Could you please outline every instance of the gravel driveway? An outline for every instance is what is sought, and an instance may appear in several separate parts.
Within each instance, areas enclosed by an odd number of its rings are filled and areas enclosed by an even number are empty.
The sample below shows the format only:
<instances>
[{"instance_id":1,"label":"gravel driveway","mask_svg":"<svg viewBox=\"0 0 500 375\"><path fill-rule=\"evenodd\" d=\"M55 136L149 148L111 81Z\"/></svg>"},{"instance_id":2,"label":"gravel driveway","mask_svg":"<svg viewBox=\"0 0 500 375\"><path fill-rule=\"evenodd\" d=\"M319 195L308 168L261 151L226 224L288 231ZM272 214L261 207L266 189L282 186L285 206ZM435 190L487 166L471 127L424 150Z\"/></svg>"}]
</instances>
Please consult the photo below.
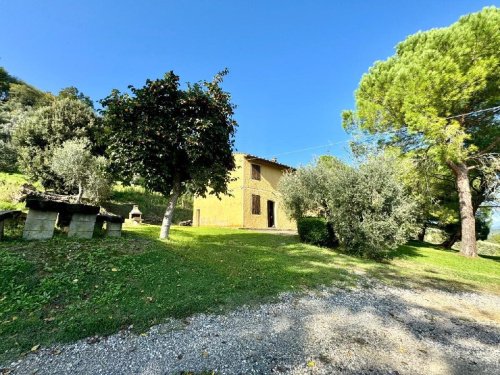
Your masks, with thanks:
<instances>
[{"instance_id":1,"label":"gravel driveway","mask_svg":"<svg viewBox=\"0 0 500 375\"><path fill-rule=\"evenodd\" d=\"M125 331L110 337L92 340L83 340L74 344L42 349L9 366L9 370L16 374L171 374L209 370L222 374L270 374L275 373L310 374L500 374L500 297L486 294L456 293L434 290L408 290L384 286L376 282L352 290L334 289L319 289L303 294L283 294L276 303L252 307L244 307L223 315L198 315L185 320L174 320L154 327L145 334L138 335Z\"/></svg>"}]
</instances>

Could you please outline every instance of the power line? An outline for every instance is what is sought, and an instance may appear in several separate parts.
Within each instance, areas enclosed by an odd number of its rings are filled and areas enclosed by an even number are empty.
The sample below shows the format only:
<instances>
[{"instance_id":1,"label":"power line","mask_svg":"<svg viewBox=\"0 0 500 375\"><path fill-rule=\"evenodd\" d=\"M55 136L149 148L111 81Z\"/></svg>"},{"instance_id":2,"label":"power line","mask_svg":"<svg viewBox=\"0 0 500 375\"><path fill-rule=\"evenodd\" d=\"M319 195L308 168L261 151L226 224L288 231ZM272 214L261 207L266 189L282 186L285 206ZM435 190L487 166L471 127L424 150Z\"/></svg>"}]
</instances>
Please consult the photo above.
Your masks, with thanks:
<instances>
[{"instance_id":1,"label":"power line","mask_svg":"<svg viewBox=\"0 0 500 375\"><path fill-rule=\"evenodd\" d=\"M300 152L314 150L337 145L350 142L352 140L344 140L346 141L332 142L331 142L327 144L316 146L309 147L290 151L285 152L277 154L273 154L273 157L282 156ZM462 114L447 117L444 119L451 119L459 117L468 116L474 114L483 113L483 112L500 110L500 106L494 106L496 107L492 107L480 110L470 112Z\"/></svg>"},{"instance_id":2,"label":"power line","mask_svg":"<svg viewBox=\"0 0 500 375\"><path fill-rule=\"evenodd\" d=\"M277 154L272 155L274 156L281 156L290 154L295 153L306 151L323 148L332 146L340 144L349 142L351 140L344 140L346 141L332 142L334 143L331 142L328 144L317 146L309 147L301 149L294 150Z\"/></svg>"},{"instance_id":3,"label":"power line","mask_svg":"<svg viewBox=\"0 0 500 375\"><path fill-rule=\"evenodd\" d=\"M462 114L447 117L444 119L452 119L454 118L466 116L479 113L490 111L500 110L500 106L495 106L497 107L493 107L475 111L470 112Z\"/></svg>"}]
</instances>

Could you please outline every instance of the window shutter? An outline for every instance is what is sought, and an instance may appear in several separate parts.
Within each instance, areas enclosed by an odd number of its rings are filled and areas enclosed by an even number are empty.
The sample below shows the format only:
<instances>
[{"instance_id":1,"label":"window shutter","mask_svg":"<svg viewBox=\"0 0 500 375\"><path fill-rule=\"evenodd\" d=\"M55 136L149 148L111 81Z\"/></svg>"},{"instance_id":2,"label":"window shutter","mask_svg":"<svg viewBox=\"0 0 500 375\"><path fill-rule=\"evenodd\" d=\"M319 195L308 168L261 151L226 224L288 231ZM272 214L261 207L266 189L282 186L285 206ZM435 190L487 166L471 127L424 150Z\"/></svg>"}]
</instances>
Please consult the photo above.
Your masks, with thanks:
<instances>
[{"instance_id":1,"label":"window shutter","mask_svg":"<svg viewBox=\"0 0 500 375\"><path fill-rule=\"evenodd\" d=\"M261 169L260 165L252 164L252 179L259 180L261 179Z\"/></svg>"},{"instance_id":2,"label":"window shutter","mask_svg":"<svg viewBox=\"0 0 500 375\"><path fill-rule=\"evenodd\" d=\"M260 206L260 196L258 195L252 195L252 214L259 215L260 215L261 211Z\"/></svg>"}]
</instances>

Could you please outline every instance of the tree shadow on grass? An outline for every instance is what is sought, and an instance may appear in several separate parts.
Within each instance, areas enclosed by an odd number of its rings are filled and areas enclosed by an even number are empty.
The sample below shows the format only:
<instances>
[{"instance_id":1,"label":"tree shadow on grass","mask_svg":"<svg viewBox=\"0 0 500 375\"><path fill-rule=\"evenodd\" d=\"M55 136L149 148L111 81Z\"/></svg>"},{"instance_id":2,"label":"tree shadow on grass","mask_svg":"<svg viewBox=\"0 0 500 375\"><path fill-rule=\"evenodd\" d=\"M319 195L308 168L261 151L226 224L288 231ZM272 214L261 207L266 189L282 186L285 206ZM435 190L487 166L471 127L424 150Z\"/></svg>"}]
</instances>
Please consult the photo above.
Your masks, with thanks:
<instances>
[{"instance_id":1,"label":"tree shadow on grass","mask_svg":"<svg viewBox=\"0 0 500 375\"><path fill-rule=\"evenodd\" d=\"M360 273L395 286L405 288L431 288L451 292L471 292L477 290L476 286L472 283L440 275L440 271L431 264L420 272L409 272L394 265L391 260L380 262L348 255L339 251L299 243L295 236L286 237L272 234L249 232L222 231L216 234L199 233L191 228L177 228L182 234L182 239L163 242L163 246L172 250L177 254L196 262L202 267L212 268L214 272L223 274L228 273L243 278L250 278L255 275L272 289L273 293L291 290L291 286L308 287L331 284L340 281L346 286L354 285L359 281ZM391 252L390 259L405 260L413 258L422 258L430 256L421 252L420 247L431 248L445 252L449 251L417 241L413 241ZM221 268L220 259L225 264Z\"/></svg>"},{"instance_id":2,"label":"tree shadow on grass","mask_svg":"<svg viewBox=\"0 0 500 375\"><path fill-rule=\"evenodd\" d=\"M55 319L48 323L35 322L22 328L26 337L23 347L28 349L35 344L57 341L70 341L88 336L114 333L121 328L133 324L136 330L143 330L170 317L182 318L196 313L219 312L242 305L272 301L279 293L304 290L323 285L353 286L365 277L357 273L358 267L365 271L366 276L407 288L416 287L468 291L473 290L473 286L441 279L434 274L410 279L393 266L345 255L326 249L299 243L295 237L240 231L197 231L191 228L175 228L171 241L158 241L159 226L137 226L132 232L125 229L123 239L100 239L96 241L71 241L64 239L47 243L47 253L51 252L50 247L57 243L59 256L51 266L58 267L63 263L65 280L60 285L69 291L81 284L88 285L85 291L88 296L82 298L80 289L67 294L67 304L49 317ZM75 267L64 255L70 247L79 260ZM416 256L417 247L401 249L403 258ZM77 271L83 267L88 267L87 255L95 264L86 272ZM19 242L19 250L26 249L27 244ZM97 251L99 258L91 257ZM39 342L31 342L38 336Z\"/></svg>"},{"instance_id":3,"label":"tree shadow on grass","mask_svg":"<svg viewBox=\"0 0 500 375\"><path fill-rule=\"evenodd\" d=\"M498 262L500 262L500 256L486 255L484 255L480 254L479 257L491 260Z\"/></svg>"}]
</instances>

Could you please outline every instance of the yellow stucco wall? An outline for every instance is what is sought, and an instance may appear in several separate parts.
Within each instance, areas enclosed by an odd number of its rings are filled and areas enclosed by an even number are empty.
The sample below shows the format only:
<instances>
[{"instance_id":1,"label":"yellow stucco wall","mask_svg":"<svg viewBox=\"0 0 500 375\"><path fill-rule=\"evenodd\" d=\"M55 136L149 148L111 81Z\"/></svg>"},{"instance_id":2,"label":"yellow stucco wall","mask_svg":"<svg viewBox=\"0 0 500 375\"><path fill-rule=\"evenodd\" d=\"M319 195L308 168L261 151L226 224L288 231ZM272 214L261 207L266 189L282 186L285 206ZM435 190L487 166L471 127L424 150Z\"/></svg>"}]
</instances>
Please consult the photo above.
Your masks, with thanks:
<instances>
[{"instance_id":1,"label":"yellow stucco wall","mask_svg":"<svg viewBox=\"0 0 500 375\"><path fill-rule=\"evenodd\" d=\"M204 198L195 196L193 204L193 226L212 226L235 227L243 227L243 215L242 211L243 199L243 179L240 177L243 173L244 155L238 154L234 154L235 159L236 169L231 173L231 177L237 180L231 181L228 186L228 190L232 195L221 195L220 199L213 195L208 195Z\"/></svg>"},{"instance_id":2,"label":"yellow stucco wall","mask_svg":"<svg viewBox=\"0 0 500 375\"><path fill-rule=\"evenodd\" d=\"M285 170L275 165L260 162L250 158L245 160L243 171L244 175L243 203L244 217L243 227L252 228L264 229L268 228L267 200L274 202L275 229L288 230L296 230L296 223L288 218L282 207L280 195L277 191L278 183ZM260 215L252 214L252 195L260 195L260 201L261 211ZM256 180L252 179L252 164L260 165L261 173L261 180Z\"/></svg>"},{"instance_id":3,"label":"yellow stucco wall","mask_svg":"<svg viewBox=\"0 0 500 375\"><path fill-rule=\"evenodd\" d=\"M236 169L231 175L237 179L229 184L229 189L233 196L222 196L221 201L214 196L200 197L195 197L193 208L193 226L220 226L262 229L268 229L267 200L274 202L275 229L286 230L296 230L296 225L294 221L289 219L283 210L280 197L277 188L279 180L284 173L284 169L272 163L264 163L258 160L253 160L244 154L235 154ZM260 195L261 215L252 214L252 195ZM252 180L252 163L260 165L261 171L261 180Z\"/></svg>"}]
</instances>

